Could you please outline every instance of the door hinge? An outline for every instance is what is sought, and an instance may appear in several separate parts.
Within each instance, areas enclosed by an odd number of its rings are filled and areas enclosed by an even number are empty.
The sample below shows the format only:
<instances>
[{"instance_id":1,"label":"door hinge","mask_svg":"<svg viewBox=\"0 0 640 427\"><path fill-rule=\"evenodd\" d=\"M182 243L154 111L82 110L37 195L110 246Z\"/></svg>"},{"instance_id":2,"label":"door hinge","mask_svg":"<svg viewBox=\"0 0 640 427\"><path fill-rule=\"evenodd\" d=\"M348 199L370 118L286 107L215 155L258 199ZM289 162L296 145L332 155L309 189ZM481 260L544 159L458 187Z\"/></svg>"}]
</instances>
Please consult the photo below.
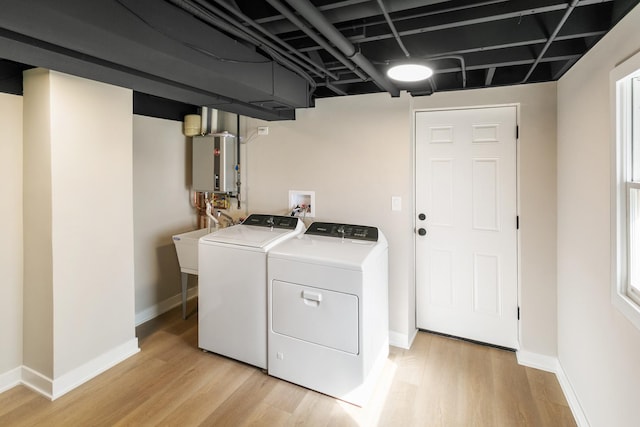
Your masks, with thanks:
<instances>
[{"instance_id":1,"label":"door hinge","mask_svg":"<svg viewBox=\"0 0 640 427\"><path fill-rule=\"evenodd\" d=\"M520 320L520 308L518 305L517 310L517 320Z\"/></svg>"},{"instance_id":2,"label":"door hinge","mask_svg":"<svg viewBox=\"0 0 640 427\"><path fill-rule=\"evenodd\" d=\"M516 139L519 139L519 126L516 126Z\"/></svg>"},{"instance_id":3,"label":"door hinge","mask_svg":"<svg viewBox=\"0 0 640 427\"><path fill-rule=\"evenodd\" d=\"M519 230L519 215L517 215L516 218L516 229Z\"/></svg>"}]
</instances>

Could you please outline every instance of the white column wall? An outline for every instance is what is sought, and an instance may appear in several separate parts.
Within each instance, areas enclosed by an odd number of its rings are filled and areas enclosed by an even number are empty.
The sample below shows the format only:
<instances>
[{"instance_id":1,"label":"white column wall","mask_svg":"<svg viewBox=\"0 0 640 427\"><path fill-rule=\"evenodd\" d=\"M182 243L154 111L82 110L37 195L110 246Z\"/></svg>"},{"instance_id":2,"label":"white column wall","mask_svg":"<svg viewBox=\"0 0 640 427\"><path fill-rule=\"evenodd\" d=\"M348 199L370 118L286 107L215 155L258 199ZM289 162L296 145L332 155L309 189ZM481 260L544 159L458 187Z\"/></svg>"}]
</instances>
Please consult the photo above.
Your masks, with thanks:
<instances>
[{"instance_id":1,"label":"white column wall","mask_svg":"<svg viewBox=\"0 0 640 427\"><path fill-rule=\"evenodd\" d=\"M132 132L132 94L129 90L41 69L26 71L24 80L25 128L25 217L24 365L40 383L35 385L54 398L137 351L134 315Z\"/></svg>"},{"instance_id":2,"label":"white column wall","mask_svg":"<svg viewBox=\"0 0 640 427\"><path fill-rule=\"evenodd\" d=\"M112 349L135 338L134 299L132 159L132 91L51 71L52 177L52 215L54 302L54 379Z\"/></svg>"},{"instance_id":3,"label":"white column wall","mask_svg":"<svg viewBox=\"0 0 640 427\"><path fill-rule=\"evenodd\" d=\"M22 96L0 94L0 219L0 274L0 379L19 368L22 364L22 343L23 325L22 316L23 296L23 254L22 181ZM17 371L5 384L0 380L0 392L5 385L9 386L20 378Z\"/></svg>"},{"instance_id":4,"label":"white column wall","mask_svg":"<svg viewBox=\"0 0 640 427\"><path fill-rule=\"evenodd\" d=\"M640 50L640 6L637 6L558 82L558 350L560 363L591 426L638 426L637 404L640 379L640 332L611 303L610 253L612 238L610 230L611 162L610 156L613 124L611 120L609 74L616 65Z\"/></svg>"}]
</instances>

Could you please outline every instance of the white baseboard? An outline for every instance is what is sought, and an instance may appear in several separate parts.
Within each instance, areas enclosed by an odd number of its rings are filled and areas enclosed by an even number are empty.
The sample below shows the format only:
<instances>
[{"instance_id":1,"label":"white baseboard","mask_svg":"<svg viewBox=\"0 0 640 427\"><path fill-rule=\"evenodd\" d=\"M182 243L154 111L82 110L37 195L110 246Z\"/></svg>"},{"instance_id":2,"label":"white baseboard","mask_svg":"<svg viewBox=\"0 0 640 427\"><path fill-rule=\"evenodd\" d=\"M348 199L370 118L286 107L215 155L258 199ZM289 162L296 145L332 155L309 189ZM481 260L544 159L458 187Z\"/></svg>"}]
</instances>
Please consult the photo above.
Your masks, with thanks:
<instances>
[{"instance_id":1,"label":"white baseboard","mask_svg":"<svg viewBox=\"0 0 640 427\"><path fill-rule=\"evenodd\" d=\"M419 330L415 329L411 334L405 334L393 331L389 331L389 345L405 349L410 349L411 346Z\"/></svg>"},{"instance_id":2,"label":"white baseboard","mask_svg":"<svg viewBox=\"0 0 640 427\"><path fill-rule=\"evenodd\" d=\"M140 351L137 338L134 338L110 350L54 380L53 384L52 401L109 369Z\"/></svg>"},{"instance_id":3,"label":"white baseboard","mask_svg":"<svg viewBox=\"0 0 640 427\"><path fill-rule=\"evenodd\" d=\"M22 377L22 366L17 367L4 373L0 374L0 393L10 389L20 384Z\"/></svg>"},{"instance_id":4,"label":"white baseboard","mask_svg":"<svg viewBox=\"0 0 640 427\"><path fill-rule=\"evenodd\" d=\"M30 388L48 398L54 400L131 356L139 351L137 337L102 355L55 380L48 377L26 366L17 367L7 372L0 374L0 394L20 384ZM144 310L135 316L135 325L137 326L170 310L182 303L181 295L178 294L170 298ZM197 287L188 289L187 296L189 300L197 296Z\"/></svg>"},{"instance_id":5,"label":"white baseboard","mask_svg":"<svg viewBox=\"0 0 640 427\"><path fill-rule=\"evenodd\" d=\"M518 364L554 373L556 376L578 427L589 427L590 425L585 413L580 404L576 394L558 359L555 357L524 351L517 351L516 353Z\"/></svg>"},{"instance_id":6,"label":"white baseboard","mask_svg":"<svg viewBox=\"0 0 640 427\"><path fill-rule=\"evenodd\" d=\"M556 375L564 394L571 409L578 427L589 427L590 425L585 413L569 380L560 364L557 364L560 368Z\"/></svg>"},{"instance_id":7,"label":"white baseboard","mask_svg":"<svg viewBox=\"0 0 640 427\"><path fill-rule=\"evenodd\" d=\"M521 350L518 350L516 353L517 360L520 365L542 370L553 373L557 373L561 369L557 358L552 356L543 355L536 353L529 352Z\"/></svg>"},{"instance_id":8,"label":"white baseboard","mask_svg":"<svg viewBox=\"0 0 640 427\"><path fill-rule=\"evenodd\" d=\"M138 341L136 337L105 353L54 380L26 366L22 366L0 376L0 392L5 391L17 385L22 384L51 400L55 400L65 394L107 370L131 356L139 352Z\"/></svg>"},{"instance_id":9,"label":"white baseboard","mask_svg":"<svg viewBox=\"0 0 640 427\"><path fill-rule=\"evenodd\" d=\"M157 317L166 312L182 304L182 298L180 293L143 310L135 315L135 325L137 326ZM197 296L198 292L197 287L187 289L187 299L189 300Z\"/></svg>"},{"instance_id":10,"label":"white baseboard","mask_svg":"<svg viewBox=\"0 0 640 427\"><path fill-rule=\"evenodd\" d=\"M50 378L26 366L22 366L22 374L21 383L27 387L46 397L51 400L53 400L53 380Z\"/></svg>"}]
</instances>

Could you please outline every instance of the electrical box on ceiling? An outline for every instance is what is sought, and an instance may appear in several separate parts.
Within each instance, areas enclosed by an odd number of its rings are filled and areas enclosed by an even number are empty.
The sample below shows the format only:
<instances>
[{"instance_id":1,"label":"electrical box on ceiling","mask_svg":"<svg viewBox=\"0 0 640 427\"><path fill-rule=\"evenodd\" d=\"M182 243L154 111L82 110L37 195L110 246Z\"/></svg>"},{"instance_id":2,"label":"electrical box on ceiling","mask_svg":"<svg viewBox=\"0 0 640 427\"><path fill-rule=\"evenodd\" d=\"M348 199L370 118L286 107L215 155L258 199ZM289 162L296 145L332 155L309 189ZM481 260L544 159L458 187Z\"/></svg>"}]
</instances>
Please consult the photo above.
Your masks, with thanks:
<instances>
[{"instance_id":1,"label":"electrical box on ceiling","mask_svg":"<svg viewBox=\"0 0 640 427\"><path fill-rule=\"evenodd\" d=\"M238 155L237 150L236 137L228 132L193 137L192 178L192 183L194 191L234 194L237 192L236 170Z\"/></svg>"}]
</instances>

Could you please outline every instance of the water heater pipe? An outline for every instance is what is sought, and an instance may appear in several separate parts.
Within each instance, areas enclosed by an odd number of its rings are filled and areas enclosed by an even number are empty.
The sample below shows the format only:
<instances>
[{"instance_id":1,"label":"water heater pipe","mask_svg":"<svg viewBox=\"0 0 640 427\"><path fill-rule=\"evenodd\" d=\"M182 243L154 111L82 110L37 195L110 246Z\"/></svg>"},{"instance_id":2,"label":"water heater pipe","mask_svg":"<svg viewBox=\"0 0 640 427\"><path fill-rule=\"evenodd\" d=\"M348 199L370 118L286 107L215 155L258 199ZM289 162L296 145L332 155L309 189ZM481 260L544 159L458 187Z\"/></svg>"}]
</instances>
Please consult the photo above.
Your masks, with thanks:
<instances>
[{"instance_id":1,"label":"water heater pipe","mask_svg":"<svg viewBox=\"0 0 640 427\"><path fill-rule=\"evenodd\" d=\"M241 187L240 156L241 141L240 140L240 115L237 115L237 129L236 131L237 157L236 175L237 179L237 196L236 194L237 202L237 209L240 210L241 208L241 192L240 194Z\"/></svg>"},{"instance_id":2,"label":"water heater pipe","mask_svg":"<svg viewBox=\"0 0 640 427\"><path fill-rule=\"evenodd\" d=\"M205 202L206 204L206 214L208 218L216 224L216 226L219 225L219 220L213 215L212 214L212 206L211 201L207 198ZM208 227L210 232L211 226L211 222L210 222Z\"/></svg>"}]
</instances>

